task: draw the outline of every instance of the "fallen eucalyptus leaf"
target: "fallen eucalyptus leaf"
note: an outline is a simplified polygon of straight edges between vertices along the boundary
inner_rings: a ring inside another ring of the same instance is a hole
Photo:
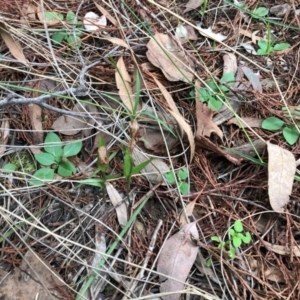
[[[172,294],[162,297],[165,300],[175,300],[180,299],[180,294],[175,292],[182,290],[184,288],[184,284],[193,265],[197,256],[198,248],[195,244],[192,239],[199,240],[198,230],[197,232],[196,222],[185,224],[176,234],[175,234],[168,239],[164,245],[158,259],[157,270],[160,274],[159,274],[161,285],[160,292],[168,292]]]
[[[294,155],[289,151],[271,143],[267,142],[268,156],[269,156],[268,165],[268,190],[270,203],[273,210],[277,212],[284,212],[285,206],[289,201],[289,197],[292,191],[294,177],[296,170],[296,163]]]

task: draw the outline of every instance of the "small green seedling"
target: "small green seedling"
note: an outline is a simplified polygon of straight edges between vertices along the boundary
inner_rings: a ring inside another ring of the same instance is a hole
[[[178,185],[179,190],[182,195],[186,195],[189,194],[189,184],[186,180],[188,179],[188,175],[189,175],[187,167],[184,167],[178,171],[176,175],[174,173],[172,170],[164,174],[165,179],[169,184],[173,184],[177,181],[176,180],[175,176],[177,176]]]
[[[234,74],[231,72],[227,72],[229,73],[224,74],[220,81],[225,84],[219,84],[219,85],[213,80],[209,80],[205,83],[207,84],[209,88],[200,88],[199,93],[200,97],[200,101],[207,104],[209,108],[215,111],[219,110],[222,106],[226,98],[226,94],[229,90],[228,86],[231,87],[234,85]]]
[[[259,7],[255,9],[252,12],[252,16],[253,18],[257,18],[257,19],[265,17],[267,14],[268,16],[269,10],[265,7]]]
[[[291,122],[287,123],[279,118],[275,117],[269,117],[263,121],[261,127],[264,129],[272,131],[276,131],[281,130],[284,138],[288,144],[292,145],[291,146],[295,144],[299,138],[300,134],[299,129]],[[297,115],[300,116],[300,106],[298,106],[297,109],[293,110],[290,111],[293,117],[297,118]],[[300,121],[296,121],[296,125],[300,127]],[[284,111],[287,108],[283,108]]]
[[[64,41],[65,41],[69,44],[71,48],[76,49],[74,48],[79,48],[81,44],[80,39],[80,37],[84,28],[82,25],[77,25],[75,31],[75,35],[73,32],[71,28],[64,30],[60,30],[56,32],[52,35],[52,39],[55,44],[60,44]],[[66,16],[66,21],[68,25],[75,25],[79,22],[78,21],[75,14],[71,11],[68,11],[67,15]],[[63,15],[59,14],[62,16],[61,20],[63,20]]]
[[[42,184],[41,180],[52,180],[54,177],[54,170],[57,169],[57,173],[61,176],[66,177],[71,175],[76,172],[76,167],[66,158],[77,155],[81,151],[82,145],[82,141],[71,143],[63,147],[62,148],[62,143],[59,137],[55,133],[51,132],[47,134],[44,142],[45,144],[44,148],[45,152],[41,152],[34,155],[35,159],[43,166],[51,166],[54,168],[42,168],[36,171],[33,175],[33,177],[30,181],[30,185],[38,185]]]
[[[273,52],[285,50],[289,48],[290,46],[290,44],[286,43],[282,43],[274,44],[269,40],[259,40],[258,43],[259,48],[257,52],[258,55],[268,55]]]
[[[241,221],[240,220],[236,220],[233,225],[233,227],[229,229],[228,234],[228,240],[224,241],[219,237],[217,236],[213,236],[212,235],[211,240],[217,242],[218,244],[218,248],[227,251],[228,255],[231,259],[234,259],[236,254],[236,249],[240,247],[243,244],[241,243],[248,244],[251,242],[252,238],[250,233],[248,232],[243,233],[244,229]]]

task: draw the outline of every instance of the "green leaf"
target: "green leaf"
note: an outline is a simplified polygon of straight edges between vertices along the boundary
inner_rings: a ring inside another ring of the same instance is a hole
[[[175,182],[175,175],[173,171],[172,170],[170,171],[165,173],[164,176],[165,180],[170,184],[174,184]]]
[[[60,162],[63,151],[62,146],[61,148],[62,143],[59,137],[55,133],[51,132],[47,134],[47,135],[44,142],[45,143],[44,150],[48,153],[52,154],[57,162]]]
[[[222,76],[221,81],[221,82],[228,83],[228,85],[232,87],[233,86],[235,82],[234,81],[235,79],[234,74],[233,72],[230,72],[226,73]]]
[[[66,145],[63,149],[63,156],[66,157],[74,156],[78,154],[81,151],[82,147],[82,141],[80,141]]]
[[[59,164],[58,171],[57,171],[60,176],[66,177],[71,176],[74,172],[75,174],[76,170],[75,165],[68,161],[61,161]]]
[[[288,43],[281,43],[274,45],[274,51],[281,51],[289,48],[290,46],[290,44]]]
[[[237,248],[241,246],[242,242],[241,238],[237,236],[233,236],[232,241],[234,247]]]
[[[56,12],[52,12],[48,11],[44,13],[44,17],[46,22],[56,21],[59,20],[57,21],[62,21],[64,17],[63,16],[62,14]]]
[[[178,171],[177,175],[180,180],[186,180],[188,177],[189,173],[187,167],[184,167]]]
[[[212,235],[211,240],[217,242],[221,242],[222,240],[217,236],[213,236]]]
[[[2,172],[3,170],[10,171],[15,171],[17,167],[16,165],[11,163],[9,163],[5,164],[2,168]]]
[[[80,37],[76,35],[71,34],[66,37],[67,44],[68,43],[72,49],[76,49],[80,47],[81,45],[81,41]]]
[[[282,132],[285,139],[290,145],[294,145],[297,141],[299,137],[300,134],[296,127],[285,127]]]
[[[214,80],[209,80],[206,82],[208,86],[212,89],[212,91],[216,92],[220,91],[219,90],[218,86]]]
[[[207,267],[211,267],[212,265],[212,259],[210,258],[209,257],[206,261],[206,265]]]
[[[236,220],[234,223],[234,230],[237,232],[242,232],[243,230],[243,226],[241,221],[240,220]]]
[[[43,152],[41,152],[34,155],[34,156],[37,161],[41,164],[47,166],[49,166],[56,163],[54,156],[52,154]]]
[[[253,15],[251,16],[254,18],[258,18],[263,17],[267,15],[269,11],[266,7],[259,7],[255,9],[252,12]]]
[[[265,52],[267,51],[269,46],[270,46],[268,41],[264,40],[259,40],[258,43],[257,43],[260,48],[261,49],[265,51]]]
[[[38,170],[32,175],[35,177],[39,178],[40,180],[36,179],[32,177],[29,181],[29,184],[32,185],[39,185],[43,184],[43,182],[42,180],[49,181],[53,180],[54,176],[54,170],[52,169],[46,168],[42,168]]]
[[[269,117],[263,121],[261,126],[263,129],[275,131],[281,129],[282,127],[285,123],[284,121],[276,117]]]
[[[262,49],[258,49],[257,52],[258,55],[267,55],[268,54],[266,50]]]
[[[179,188],[180,192],[182,195],[186,195],[189,194],[189,184],[186,182],[180,182],[179,184]]]
[[[133,161],[131,154],[127,148],[126,147],[124,154],[124,159],[123,172],[124,176],[126,179],[130,176],[131,176]]]
[[[212,96],[211,96],[208,102],[208,108],[209,108],[215,111],[219,110],[222,107],[223,103],[221,101]]]
[[[72,25],[77,23],[77,19],[75,14],[74,13],[74,12],[69,10],[66,17],[66,21],[70,24],[72,24]]]
[[[246,244],[250,243],[252,238],[251,239],[251,234],[248,232],[246,232],[244,236],[242,238],[243,242]]]
[[[236,254],[236,251],[234,247],[231,247],[229,251],[228,252],[228,256],[232,259],[234,259]]]
[[[138,165],[133,167],[132,170],[131,175],[133,175],[137,174],[147,166],[152,160],[153,159],[149,159],[149,160],[143,162]]]
[[[211,95],[211,93],[205,88],[200,88],[199,93],[199,97],[201,102],[207,102],[209,99]]]
[[[103,188],[104,188],[104,180],[99,178],[88,178],[80,181],[80,185],[84,184],[98,187]]]
[[[66,32],[64,31],[61,31],[54,33],[51,38],[53,39],[51,40],[55,43],[53,44],[61,44],[64,39],[66,36]]]
[[[228,232],[230,237],[232,237],[236,235],[236,231],[232,228],[230,228]]]
[[[98,148],[103,147],[105,147],[105,149],[107,145],[103,137],[101,136],[99,136],[98,147]]]

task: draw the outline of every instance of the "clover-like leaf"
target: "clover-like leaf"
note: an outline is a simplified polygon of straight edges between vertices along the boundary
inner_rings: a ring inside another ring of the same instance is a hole
[[[240,220],[236,220],[234,223],[234,230],[237,232],[242,232],[243,230],[243,226],[241,221]]]
[[[290,44],[288,43],[281,43],[274,45],[273,49],[275,50],[273,51],[280,51],[288,49],[290,46]]]
[[[213,109],[211,110],[216,111],[218,110],[222,107],[223,103],[220,100],[213,96],[212,95],[209,99],[208,104],[208,108]]]
[[[180,182],[179,184],[179,188],[180,192],[182,195],[186,195],[189,194],[189,184],[186,182]]]
[[[54,33],[51,38],[52,38],[52,39],[55,45],[56,44],[61,44],[64,39],[66,36],[66,32],[64,31],[59,31],[55,33]]]
[[[254,18],[259,18],[263,17],[267,15],[269,11],[266,7],[259,7],[255,9],[252,12],[253,15],[251,16]]]
[[[242,238],[243,242],[246,244],[250,243],[252,238],[251,239],[251,234],[248,232],[246,232],[244,236]]]
[[[234,247],[237,248],[241,246],[242,242],[241,238],[236,235],[237,236],[233,236],[232,241]]]
[[[186,180],[188,177],[189,173],[187,167],[184,167],[178,171],[177,175],[180,180]]]

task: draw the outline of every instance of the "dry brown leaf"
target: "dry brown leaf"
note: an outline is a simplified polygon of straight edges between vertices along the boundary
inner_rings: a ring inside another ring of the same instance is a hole
[[[106,36],[108,37],[102,37],[102,39],[106,40],[116,45],[121,46],[125,48],[129,49],[129,48],[128,44],[123,40],[115,37]]]
[[[191,162],[193,158],[195,153],[195,145],[193,132],[191,126],[186,122],[184,118],[180,113],[171,95],[163,85],[153,76],[154,79],[159,88],[168,104],[170,109],[169,111],[172,116],[176,119],[181,130],[181,132],[185,132],[189,141],[190,146],[190,150],[191,156],[190,160]]]
[[[34,299],[53,300],[54,298],[59,299],[70,299],[75,298],[67,291],[67,286],[57,273],[54,270],[50,265],[31,250],[28,250],[25,255],[19,268],[16,268],[14,272],[5,277],[1,278],[0,290],[1,300],[7,300],[20,299],[25,300]],[[52,295],[55,294],[55,297]]]
[[[64,135],[74,135],[82,131],[83,136],[85,136],[85,137],[89,135],[95,122],[95,121],[90,118],[79,117],[62,115],[55,120],[52,125],[52,128],[56,131]],[[98,112],[96,106],[86,103],[78,103],[73,107],[72,111],[78,113],[80,112],[85,113],[89,112],[92,115]]]
[[[94,3],[95,5],[102,14],[104,16],[115,26],[118,26],[118,22],[115,18],[110,15],[108,11],[101,6],[94,0]]]
[[[148,60],[155,66],[161,69],[166,78],[171,81],[178,81],[191,82],[194,77],[194,63],[190,60],[169,35],[165,34],[156,33],[154,37],[155,38],[151,38],[147,45],[148,50],[146,53]]]
[[[238,118],[238,120],[235,116],[234,118],[230,119],[227,124],[232,124],[236,125],[241,128],[261,128],[261,125],[263,121],[262,119],[248,117],[242,118]]]
[[[283,272],[277,267],[270,267],[264,271],[264,275],[266,278],[268,280],[279,283],[285,283],[286,281]]]
[[[183,13],[185,13],[197,8],[203,4],[204,0],[189,0],[188,3],[185,4],[186,9],[185,9]]]
[[[222,139],[223,138],[223,134],[219,127],[212,121],[213,113],[213,111],[206,106],[208,105],[206,105],[200,101],[200,97],[199,93],[200,87],[200,81],[196,79],[195,84],[196,90],[195,88],[196,110],[197,128],[196,137],[204,136],[202,137],[210,137],[211,133],[214,132]]]
[[[156,158],[155,157],[141,172],[145,178],[146,177],[151,183],[156,184],[160,183],[164,181],[164,174],[170,170],[168,166],[162,159]],[[133,160],[135,165],[138,165],[148,160],[149,159],[147,156],[136,149],[134,149],[132,153]]]
[[[133,94],[131,79],[128,73],[124,62],[123,57],[120,57],[117,63],[117,69],[115,75],[117,88],[119,89],[119,95],[124,104],[130,112],[134,112],[133,111],[135,100],[135,98]],[[141,107],[139,103],[137,109],[139,112],[141,109]]]
[[[184,25],[180,24],[176,27],[175,36],[177,37],[181,44],[183,44],[189,41],[190,40],[198,40],[198,38],[193,27],[189,25]]]
[[[213,143],[207,138],[203,136],[196,136],[196,140],[195,138],[196,144],[196,148],[211,151],[220,155],[224,157],[228,160],[237,165],[238,165],[241,163],[241,159],[237,158],[221,149],[218,145]]]
[[[266,147],[266,143],[263,141],[259,139],[257,140],[256,140],[251,143],[247,143],[243,145],[235,147],[228,149],[224,149],[225,152],[238,159],[239,159],[243,158],[242,154],[243,154],[254,157],[257,156],[257,152],[258,154],[262,154]],[[254,151],[253,146],[255,147],[256,151]],[[241,153],[241,155],[238,154]]]
[[[197,232],[196,221],[185,225],[175,234],[168,239],[164,245],[158,259],[157,270],[161,274],[159,275],[161,284],[160,291],[172,293],[172,294],[162,297],[165,300],[175,300],[180,299],[180,294],[175,292],[178,291],[183,290],[186,279],[195,261],[198,252],[198,248],[193,241],[192,238],[199,239],[198,230]],[[168,278],[170,277],[175,279]]]
[[[125,226],[128,220],[128,217],[126,204],[123,200],[121,196],[117,190],[115,189],[113,185],[108,182],[105,183],[107,193],[112,203],[115,208],[118,220],[120,225],[123,227]]]
[[[289,201],[289,197],[292,191],[294,177],[296,170],[296,163],[294,155],[289,151],[271,143],[267,142],[268,156],[268,192],[269,196],[270,204],[273,210],[277,212],[284,212],[285,206]]]
[[[0,22],[0,34],[2,38],[9,50],[12,56],[27,66],[28,66],[28,63],[23,52],[22,46],[21,45],[18,40],[15,40],[9,32],[9,31],[7,27],[4,22]]]
[[[300,257],[300,249],[299,245],[293,246],[293,247],[274,244],[268,243],[270,242],[263,241],[264,246],[270,251],[271,251],[280,255],[286,255],[288,256],[292,254],[293,256]]]
[[[255,44],[260,40],[264,40],[264,38],[257,36],[256,35],[256,34],[258,31],[253,32],[253,33],[247,30],[245,30],[241,28],[240,29],[239,27],[238,32],[241,34],[248,37],[249,38],[251,38],[253,43]]]
[[[237,61],[236,56],[232,53],[226,53],[223,57],[224,64],[223,69],[223,75],[227,73],[232,72],[234,74],[236,73],[237,69]]]
[[[189,217],[192,216],[196,201],[197,201],[197,196],[193,201],[189,202],[181,213],[180,216],[180,226],[182,227],[188,223],[190,221],[185,217]]]
[[[2,157],[6,149],[6,145],[9,137],[10,130],[10,126],[9,119],[3,119],[1,124],[0,137],[0,158]]]

